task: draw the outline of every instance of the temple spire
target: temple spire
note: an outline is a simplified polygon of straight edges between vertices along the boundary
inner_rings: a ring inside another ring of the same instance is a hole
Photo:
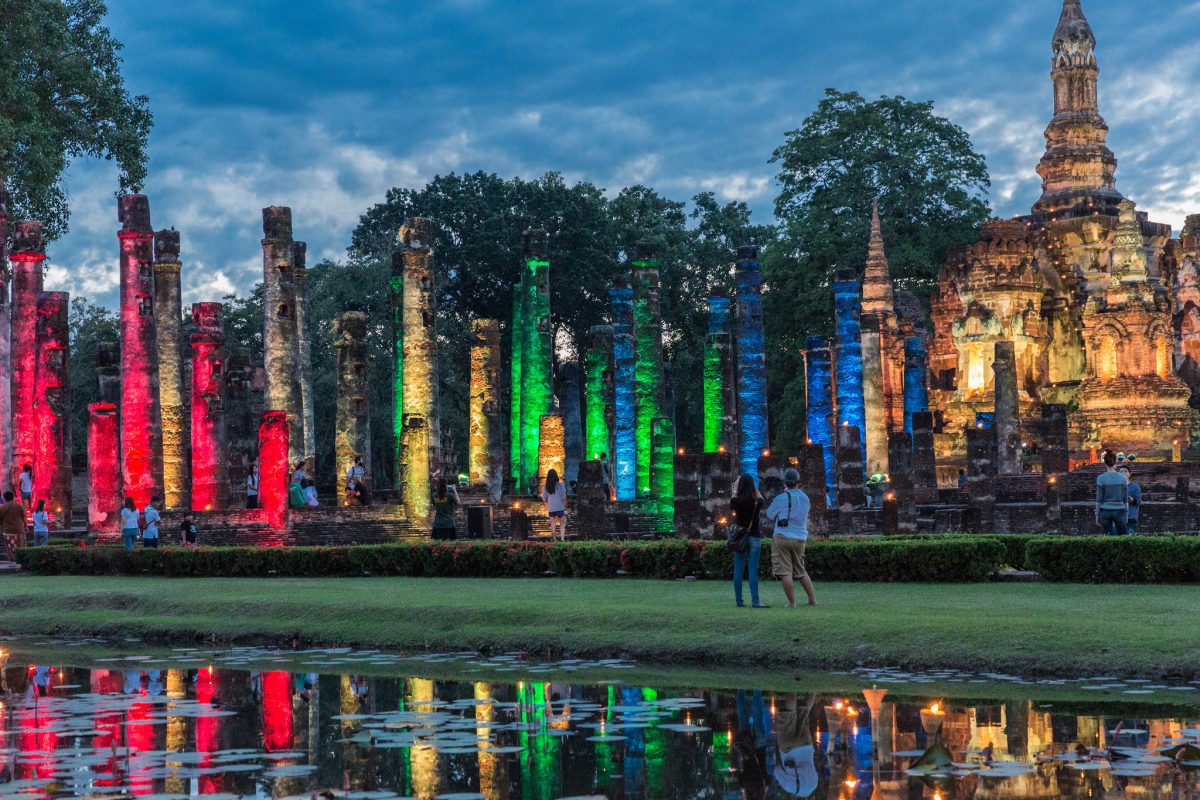
[[[887,270],[887,265],[881,230],[877,198],[872,201],[872,215],[870,231],[868,262],[868,269],[872,263],[882,262],[883,268]]]
[[[868,251],[863,280],[863,299],[862,312],[864,316],[875,316],[882,320],[891,319],[894,326],[894,292],[883,240],[877,200],[873,200]]]
[[[1043,179],[1043,194],[1033,208],[1034,212],[1073,216],[1091,215],[1096,212],[1117,216],[1117,204],[1124,198],[1115,188],[1116,158],[1106,144],[1108,126],[1099,112],[1097,84],[1099,70],[1095,54],[1096,39],[1083,11],[1080,0],[1065,0],[1052,39],[1052,76],[1054,91],[1054,115],[1045,132],[1046,150],[1036,170]]]

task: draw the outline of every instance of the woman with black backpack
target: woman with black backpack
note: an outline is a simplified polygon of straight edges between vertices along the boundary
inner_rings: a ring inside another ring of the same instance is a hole
[[[751,476],[744,474],[738,480],[735,494],[731,501],[731,507],[734,517],[733,532],[728,536],[727,547],[733,553],[734,569],[733,582],[736,606],[744,606],[742,584],[744,571],[748,573],[752,608],[763,608],[759,601],[759,588],[758,584],[761,543],[759,524],[759,515],[764,502]]]

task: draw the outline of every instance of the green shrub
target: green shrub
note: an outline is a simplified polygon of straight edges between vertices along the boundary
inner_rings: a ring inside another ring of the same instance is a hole
[[[564,577],[605,578],[623,574],[635,577],[669,579],[688,577],[726,579],[732,576],[732,558],[721,541],[666,539],[648,542],[429,542],[337,547],[170,548],[124,550],[120,547],[54,548],[23,548],[16,556],[26,571],[42,574],[157,575],[184,577],[351,577],[363,575],[417,577],[525,577],[551,573]],[[901,539],[810,540],[808,547],[808,568],[816,581],[921,581],[960,582],[988,580],[1004,559],[1004,545],[986,536]],[[763,577],[771,574],[770,539],[764,539],[760,565]]]
[[[1031,539],[1026,546],[1026,564],[1045,580],[1060,582],[1095,583],[1200,583],[1200,536],[1154,536],[1041,537]]]

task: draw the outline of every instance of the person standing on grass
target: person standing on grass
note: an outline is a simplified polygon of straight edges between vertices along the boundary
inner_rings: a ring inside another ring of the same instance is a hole
[[[126,497],[120,512],[123,544],[126,550],[133,550],[139,533],[139,515],[132,497]]]
[[[45,500],[39,500],[35,510],[32,515],[33,530],[34,536],[34,546],[48,545],[49,531]]]
[[[147,505],[142,514],[145,527],[143,530],[143,546],[147,548],[157,548],[159,543],[159,524],[161,517],[154,505],[160,502],[160,498],[154,495]]]
[[[246,494],[246,503],[245,508],[250,510],[259,508],[259,499],[258,495],[259,483],[259,471],[257,459],[252,459],[247,473],[245,490]]]
[[[772,540],[772,564],[774,576],[780,578],[789,608],[795,608],[794,582],[799,581],[806,593],[809,605],[816,605],[812,582],[806,570],[805,552],[808,535],[807,527],[810,502],[806,494],[798,488],[799,474],[794,468],[788,468],[784,474],[785,491],[774,498],[766,512],[767,517],[775,524]]]
[[[21,502],[26,509],[32,510],[33,506],[32,498],[33,484],[33,469],[32,464],[28,463],[23,465],[22,470],[19,476],[19,487]]]
[[[1142,490],[1140,486],[1133,478],[1128,464],[1134,460],[1134,455],[1127,456],[1126,464],[1119,467],[1118,471],[1123,474],[1128,482],[1127,529],[1129,535],[1136,534],[1140,515],[1140,508],[1142,501]]]
[[[555,469],[549,469],[541,493],[541,498],[545,504],[550,524],[550,532],[552,539],[557,534],[560,541],[565,541],[566,503],[566,488]]]
[[[432,503],[434,512],[431,535],[434,540],[453,540],[457,537],[455,524],[456,510],[460,503],[456,488],[448,485],[444,478],[439,477],[436,482]]]
[[[733,544],[734,577],[733,582],[735,602],[738,607],[743,607],[743,573],[748,573],[752,608],[761,608],[758,583],[761,547],[760,514],[763,504],[763,498],[757,489],[751,476],[744,474],[738,480],[735,494],[731,500],[731,508],[737,530]]]
[[[1097,477],[1096,484],[1095,519],[1102,532],[1106,534],[1126,535],[1128,531],[1127,527],[1129,494],[1127,477],[1116,469],[1117,457],[1111,450],[1106,450],[1103,457],[1106,470]]]
[[[26,514],[24,504],[16,502],[14,493],[10,490],[3,492],[4,504],[0,506],[0,532],[3,536],[8,560],[15,560],[15,550],[26,545]]]

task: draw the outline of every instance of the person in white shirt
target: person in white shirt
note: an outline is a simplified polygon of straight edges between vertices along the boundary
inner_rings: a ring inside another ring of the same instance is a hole
[[[566,514],[565,510],[566,496],[566,486],[559,478],[556,469],[548,469],[541,493],[541,497],[546,506],[546,510],[549,517],[551,537],[558,535],[559,540],[565,540],[565,530]]]
[[[302,485],[302,492],[307,506],[313,508],[319,507],[319,501],[314,481],[306,480]]]
[[[348,488],[356,479],[360,482],[365,481],[366,473],[362,456],[357,456],[354,460],[353,464],[348,468],[346,476],[346,484]]]
[[[257,459],[253,459],[247,472],[245,489],[246,497],[246,509],[257,509],[259,506],[258,491],[259,487],[259,471]]]
[[[37,504],[37,509],[33,512],[32,517],[34,537],[34,546],[48,545],[49,528],[48,525],[48,515],[45,509],[45,500],[39,500]]]
[[[19,476],[19,486],[21,502],[27,509],[32,509],[33,505],[32,499],[33,483],[33,469],[32,464],[28,463],[23,465],[22,470]]]
[[[784,474],[785,491],[774,498],[766,511],[766,515],[774,524],[774,533],[772,539],[772,563],[774,575],[780,579],[789,607],[795,607],[794,582],[799,580],[807,595],[809,605],[816,605],[812,582],[806,570],[805,551],[808,536],[807,525],[810,502],[806,494],[798,488],[799,474],[795,469],[788,468]]]
[[[305,461],[301,461],[296,464],[292,479],[295,483],[301,483],[309,478],[309,477],[305,469]]]
[[[132,497],[126,497],[120,512],[123,542],[125,549],[130,550],[134,549],[139,531],[139,514],[136,508]]]
[[[160,502],[160,498],[153,496],[143,512],[143,518],[145,523],[145,527],[143,531],[143,546],[149,548],[158,548],[159,532],[158,525],[161,520],[161,516],[153,504]]]

